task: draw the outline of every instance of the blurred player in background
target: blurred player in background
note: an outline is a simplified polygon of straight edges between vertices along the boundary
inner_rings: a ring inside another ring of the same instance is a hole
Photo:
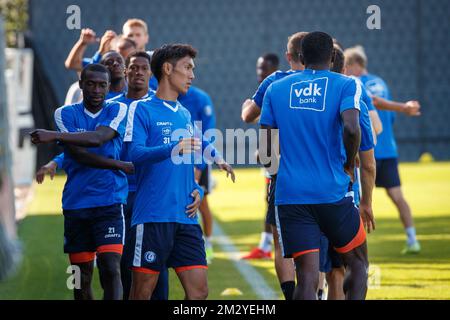
[[[270,238],[267,233],[263,235],[260,244],[260,248],[255,249],[246,257],[261,256],[258,251],[264,249],[264,244],[268,244],[267,238],[274,239],[275,255],[275,267],[282,291],[287,301],[292,299],[295,287],[295,274],[294,265],[292,259],[285,259],[282,254],[279,242],[279,236],[275,220],[275,204],[276,173],[269,177],[267,196],[268,206],[265,221],[272,235]],[[288,37],[287,48],[285,55],[291,69],[287,71],[276,71],[269,76],[262,82],[252,98],[245,101],[242,110],[242,119],[246,122],[254,122],[259,118],[264,96],[270,84],[287,76],[304,70],[304,67],[299,58],[301,50],[301,43],[307,32],[298,32]]]
[[[264,218],[264,231],[261,233],[260,240],[258,247],[253,248],[250,252],[242,257],[244,259],[263,259],[272,257],[272,250],[273,236],[270,224]],[[260,85],[267,77],[277,71],[279,67],[279,59],[277,55],[273,53],[266,53],[257,59],[256,70],[257,80]],[[246,99],[242,106],[242,112],[241,117],[245,123],[253,123],[258,119],[260,112],[260,106],[255,103],[254,99]],[[271,179],[269,174],[264,170],[266,184],[265,191],[266,201],[270,207],[269,198]],[[260,100],[262,105],[262,100],[264,93],[263,91]],[[257,153],[256,156],[258,158]]]
[[[401,112],[410,116],[416,116],[420,115],[420,104],[416,101],[409,101],[405,103],[392,102],[390,92],[385,82],[378,76],[368,73],[367,68],[367,57],[362,47],[358,46],[357,47],[349,48],[344,51],[345,57],[345,66],[346,74],[358,77],[372,96],[374,105],[378,109],[378,113],[382,123],[383,129],[382,133],[378,137],[378,141],[375,150],[375,155],[377,166],[376,186],[385,188],[388,196],[396,206],[407,237],[406,245],[402,252],[403,254],[414,253],[419,253],[421,249],[420,244],[416,237],[416,232],[410,207],[406,201],[402,191],[398,168],[398,155],[393,128],[393,124],[396,116],[395,112]]]

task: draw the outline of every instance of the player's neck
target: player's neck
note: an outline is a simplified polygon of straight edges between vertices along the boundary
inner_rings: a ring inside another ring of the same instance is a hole
[[[95,114],[101,110],[103,106],[104,102],[103,101],[100,105],[92,106],[88,101],[84,100],[83,99],[83,104],[85,108],[86,109],[93,114]]]
[[[310,64],[305,66],[305,69],[318,70],[329,70],[330,68],[330,67],[329,63],[325,63],[323,64]]]
[[[161,82],[158,87],[155,94],[158,98],[162,100],[173,101],[177,101],[179,94],[177,91],[172,88],[169,84],[165,82]]]
[[[124,78],[120,78],[116,79],[112,79],[111,82],[110,87],[110,91],[115,92],[123,92],[125,89],[126,84]]]
[[[126,95],[126,98],[131,99],[135,99],[133,100],[140,99],[145,96],[148,92],[148,87],[144,89],[140,90],[134,90],[129,87],[128,86],[128,91]]]

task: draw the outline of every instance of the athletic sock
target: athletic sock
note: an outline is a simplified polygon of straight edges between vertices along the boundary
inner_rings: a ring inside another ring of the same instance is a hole
[[[260,249],[266,252],[268,252],[272,250],[273,234],[268,232],[262,232],[260,241],[259,246]]]
[[[293,296],[295,288],[295,281],[287,281],[280,284],[281,288],[281,289],[286,300],[293,300]]]
[[[417,240],[416,239],[416,232],[415,227],[409,227],[405,229],[405,230],[407,237],[407,244],[410,245],[414,244]]]

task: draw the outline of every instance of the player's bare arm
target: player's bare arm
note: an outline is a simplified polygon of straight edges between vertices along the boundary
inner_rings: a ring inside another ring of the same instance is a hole
[[[83,147],[98,147],[108,141],[112,139],[117,135],[116,131],[108,127],[103,126],[99,126],[95,131],[77,132],[60,132],[41,129],[37,129],[30,134],[32,143],[35,144],[58,142],[75,145]]]
[[[361,151],[359,152],[361,167],[361,182],[362,192],[360,204],[360,214],[367,232],[369,233],[373,230],[375,230],[375,221],[372,208],[372,192],[375,185],[376,167],[374,155],[374,149],[371,149],[367,151]]]
[[[242,105],[242,109],[241,116],[242,120],[247,123],[255,123],[258,121],[261,111],[261,110],[252,99],[246,99]]]
[[[359,124],[359,110],[355,109],[350,109],[342,112],[341,116],[343,123],[344,130],[343,135],[344,144],[346,153],[346,162],[344,165],[344,169],[351,178],[352,183],[354,181],[354,177],[355,159],[359,149],[361,136],[361,132]]]
[[[375,107],[380,110],[387,110],[392,111],[401,112],[409,116],[417,116],[421,115],[420,109],[421,107],[419,102],[415,100],[411,100],[404,103],[400,102],[390,101],[380,97],[374,96],[373,95],[372,100]]]

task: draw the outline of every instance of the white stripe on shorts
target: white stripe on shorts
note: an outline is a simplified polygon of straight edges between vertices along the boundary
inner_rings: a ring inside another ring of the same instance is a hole
[[[143,223],[136,226],[136,239],[134,256],[133,265],[135,267],[141,267],[141,262],[142,246],[144,227]]]
[[[285,254],[284,250],[284,247],[281,234],[281,227],[278,212],[278,206],[275,206],[275,217],[277,230],[278,234],[278,238],[282,254],[282,256],[283,258]]]

